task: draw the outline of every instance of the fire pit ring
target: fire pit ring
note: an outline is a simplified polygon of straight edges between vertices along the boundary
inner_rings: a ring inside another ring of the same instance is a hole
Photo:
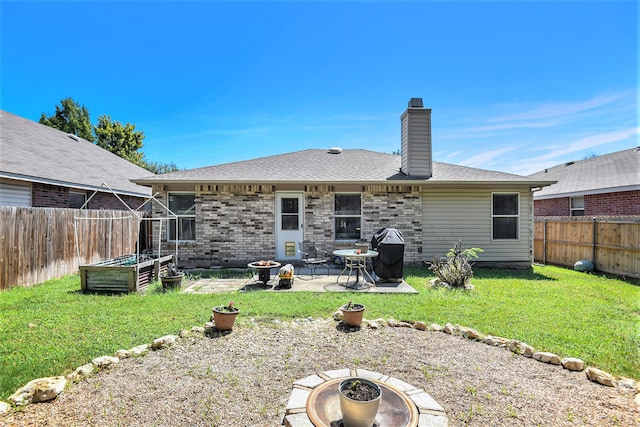
[[[280,267],[282,264],[275,261],[268,260],[270,261],[257,261],[247,264],[248,268],[254,269],[258,271],[258,282],[260,282],[267,287],[269,281],[271,280],[271,269]]]
[[[407,395],[391,385],[371,379],[382,389],[382,398],[374,426],[379,427],[417,427],[419,414],[417,408]],[[306,403],[307,414],[314,426],[319,427],[342,426],[338,387],[343,378],[337,378],[325,382],[312,391]]]
[[[383,396],[374,427],[442,427],[448,425],[448,419],[442,406],[436,401],[424,390],[393,377],[369,370],[358,368],[354,369],[344,368],[335,370],[323,371],[295,381],[285,410],[284,425],[288,427],[342,427],[342,415],[340,409],[338,386],[342,380],[348,377],[359,377],[374,381],[381,386]],[[393,399],[393,403],[403,414],[398,418],[384,413],[397,409],[389,406],[389,402],[385,402],[385,391],[388,399]]]

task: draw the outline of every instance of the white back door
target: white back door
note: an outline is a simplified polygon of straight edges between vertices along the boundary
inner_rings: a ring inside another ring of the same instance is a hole
[[[297,242],[302,241],[304,236],[303,228],[304,214],[304,194],[301,192],[278,192],[276,195],[276,256],[277,260],[290,260],[301,259],[297,251]]]

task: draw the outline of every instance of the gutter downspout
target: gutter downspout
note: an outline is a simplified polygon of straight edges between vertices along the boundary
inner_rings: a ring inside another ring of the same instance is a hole
[[[530,213],[531,217],[532,229],[530,244],[531,250],[531,264],[535,263],[535,206],[534,193],[538,191],[542,190],[543,187],[530,187],[530,191],[532,195],[531,211]],[[543,237],[543,264],[546,264],[546,216],[544,220]]]

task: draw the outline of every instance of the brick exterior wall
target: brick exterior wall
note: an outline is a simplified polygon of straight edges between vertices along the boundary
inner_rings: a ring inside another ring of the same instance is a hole
[[[632,191],[618,192],[588,195],[584,195],[584,216],[631,215],[640,215],[640,190]],[[534,210],[535,216],[570,216],[570,197],[562,197],[560,198],[537,200],[534,201]]]
[[[396,228],[402,233],[405,243],[404,248],[404,262],[409,264],[422,263],[422,200],[418,193],[363,193],[363,235],[369,242],[374,233],[383,228]]]
[[[70,191],[81,192],[83,190],[75,190],[68,187],[37,183],[32,183],[32,203],[33,207],[70,208]],[[117,197],[110,193],[98,192],[92,199],[87,207],[93,209],[128,210]],[[122,200],[129,205],[132,209],[136,209],[144,202],[143,198],[121,195]],[[86,193],[88,198],[94,192],[90,191]]]
[[[88,209],[101,209],[124,210],[128,210],[117,197],[110,193],[98,192],[88,204]],[[131,209],[137,209],[144,203],[145,199],[137,197],[124,195],[118,195]],[[88,192],[87,197],[91,196],[92,192]]]
[[[570,199],[567,197],[563,197],[561,198],[546,199],[538,200],[534,200],[534,216],[570,216]]]
[[[32,188],[32,207],[42,207],[69,208],[69,188],[67,187],[44,184],[37,183],[33,183]]]
[[[612,215],[640,215],[640,190],[633,191],[619,192],[585,196],[585,215],[591,216]]]
[[[178,257],[180,267],[245,266],[249,262],[267,257],[275,259],[275,193],[219,193],[215,194],[196,194],[196,242],[179,242]],[[405,263],[420,263],[422,247],[422,221],[420,196],[416,193],[402,193],[394,194],[362,192],[363,219],[362,224],[362,235],[368,243],[375,232],[382,228],[395,228],[401,231],[405,240]],[[305,230],[305,239],[312,240],[320,247],[329,250],[353,247],[354,242],[334,241],[334,193],[306,192],[304,196]],[[161,230],[159,221],[154,221],[154,236],[161,232],[163,255],[175,251],[175,242],[166,242],[167,221],[163,221]],[[166,211],[158,203],[154,203],[153,218],[166,218]]]

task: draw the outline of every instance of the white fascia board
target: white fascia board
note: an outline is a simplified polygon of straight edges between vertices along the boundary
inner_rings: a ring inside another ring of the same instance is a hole
[[[616,187],[597,189],[593,189],[580,191],[560,193],[551,194],[545,195],[541,195],[535,194],[534,199],[538,200],[551,199],[566,197],[578,197],[588,195],[604,194],[609,193],[632,191],[640,190],[640,185],[633,185],[631,186]]]

